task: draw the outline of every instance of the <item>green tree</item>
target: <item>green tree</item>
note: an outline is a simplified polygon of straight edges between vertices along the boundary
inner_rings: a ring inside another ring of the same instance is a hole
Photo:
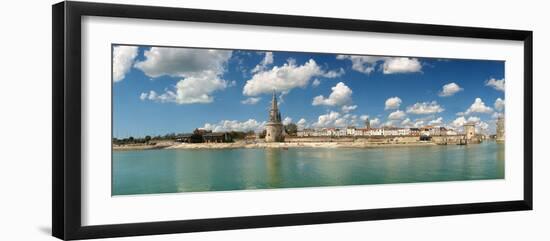
[[[145,142],[148,143],[150,143],[148,142],[152,139],[151,136],[147,135],[146,137],[145,135]]]
[[[298,130],[297,125],[293,123],[290,123],[284,126],[285,130],[288,135],[294,136],[296,135]]]

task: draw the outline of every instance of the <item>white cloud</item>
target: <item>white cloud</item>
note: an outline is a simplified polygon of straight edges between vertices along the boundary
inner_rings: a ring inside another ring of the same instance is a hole
[[[505,89],[505,80],[503,79],[498,80],[493,78],[491,78],[485,82],[485,85],[488,86],[492,87],[497,90],[502,91],[506,90]]]
[[[155,78],[165,75],[171,76],[182,77],[175,86],[174,90],[165,90],[165,93],[151,97],[150,94],[148,99],[161,102],[171,102],[179,104],[206,103],[212,103],[214,98],[210,95],[215,91],[222,90],[235,83],[221,79],[226,63],[231,56],[232,51],[182,48],[153,47],[144,53],[146,59],[135,63],[135,67],[142,70],[147,76]]]
[[[164,75],[182,77],[188,77],[198,75],[203,75],[203,72],[213,72],[220,75],[224,70],[224,66],[232,54],[232,51],[222,50],[197,49],[185,48],[151,47],[153,48],[144,52],[145,60],[136,62],[134,66],[144,72],[147,76],[155,78]]]
[[[352,69],[362,73],[369,74],[376,70],[376,67],[379,61],[383,61],[382,70],[384,74],[408,73],[421,71],[422,66],[419,60],[415,58],[397,57],[390,57],[368,56],[341,55],[340,55],[337,55],[336,59],[342,60],[347,59],[352,62]]]
[[[405,112],[401,111],[402,110],[398,110],[396,111],[395,111],[389,114],[388,117],[389,120],[398,120],[402,119],[406,116]]]
[[[385,102],[385,110],[394,109],[398,109],[400,106],[402,102],[402,100],[398,97],[390,97],[392,98],[388,98]]]
[[[288,117],[285,117],[282,122],[284,124],[282,125],[287,125],[291,123],[292,123],[292,118]]]
[[[486,106],[484,102],[483,102],[481,98],[476,98],[473,104],[466,110],[465,114],[468,115],[472,113],[490,113],[493,111],[491,107]]]
[[[475,116],[472,116],[467,119],[463,116],[461,116],[457,118],[450,124],[454,127],[457,128],[462,128],[464,124],[469,123],[473,123],[477,125],[478,125],[482,122],[480,118]]]
[[[357,105],[347,106],[349,105],[343,105],[342,108],[341,107],[343,113],[347,113],[356,109],[357,107]]]
[[[337,57],[336,58],[341,60],[348,59],[352,62],[352,69],[359,72],[367,74],[369,74],[375,70],[376,64],[377,62],[382,60],[384,59],[383,57],[373,56],[364,56],[344,55],[337,55]]]
[[[312,104],[312,105],[316,106],[318,105],[337,106],[343,105],[348,103],[352,101],[351,100],[352,90],[342,82],[338,82],[335,86],[330,89],[332,89],[332,93],[330,94],[328,98],[326,98],[322,95],[317,96],[313,99]]]
[[[270,93],[274,90],[279,92],[288,91],[294,88],[299,87],[303,88],[307,86],[312,77],[323,75],[324,73],[314,60],[312,58],[301,66],[297,66],[293,60],[290,60],[282,66],[274,66],[271,70],[261,71],[253,75],[251,79],[247,81],[243,89],[243,94],[249,96],[255,96],[264,93]]]
[[[408,118],[404,119],[401,123],[401,126],[408,127],[412,126],[413,124],[410,118]]]
[[[323,115],[321,115],[318,117],[318,121],[313,124],[314,127],[319,127],[317,128],[325,127],[329,127],[333,126],[335,121],[341,117],[340,113],[332,111],[331,112]]]
[[[498,98],[495,100],[494,107],[495,109],[499,111],[500,111],[504,110],[505,106],[505,101],[500,98]]]
[[[361,115],[360,118],[360,120],[365,121],[369,118],[369,115]]]
[[[254,119],[248,119],[247,121],[239,122],[241,121],[233,120],[223,120],[219,122],[214,124],[206,123],[203,127],[203,129],[211,130],[215,132],[230,131],[259,131],[263,130],[264,127],[266,122],[260,122]]]
[[[439,96],[444,97],[452,96],[453,95],[463,90],[459,85],[453,82],[443,86],[442,90],[439,92]]]
[[[464,116],[461,116],[457,118],[450,124],[456,128],[459,128],[463,126],[467,121]]]
[[[434,119],[429,122],[430,125],[439,125],[443,124],[443,118],[441,117],[436,118],[438,119]]]
[[[370,119],[370,123],[371,127],[375,127],[379,126],[381,122],[379,118],[375,118],[371,120]]]
[[[475,123],[479,123],[481,120],[479,117],[475,116],[471,116],[466,120],[469,122]]]
[[[312,83],[313,88],[314,87],[318,87],[320,84],[320,80],[319,79],[315,79]]]
[[[395,58],[389,58],[385,60],[383,67],[383,72],[384,74],[407,73],[420,72],[422,67],[421,63],[415,58],[397,57],[393,57]]]
[[[431,114],[443,112],[445,110],[435,101],[431,101],[433,102],[429,102],[415,103],[414,105],[407,107],[407,113],[418,114]]]
[[[113,48],[113,60],[112,64],[113,72],[112,74],[113,82],[117,82],[123,80],[126,74],[131,68],[134,61],[138,53],[138,46],[117,46]]]
[[[345,72],[343,68],[341,68],[337,70],[333,70],[329,71],[324,74],[323,73],[323,77],[330,78],[336,78],[341,76],[345,74]]]
[[[176,83],[175,90],[166,90],[165,93],[153,97],[149,94],[148,99],[159,102],[164,103],[170,102],[180,104],[205,103],[211,103],[215,99],[210,94],[215,91],[224,89],[228,86],[228,82],[219,78],[217,74],[210,72],[205,72],[201,75],[191,76],[181,80]]]
[[[257,103],[261,100],[261,97],[250,97],[246,99],[241,101],[242,105],[243,104],[253,105]]]
[[[265,55],[261,62],[253,68],[251,72],[253,73],[257,73],[258,72],[263,71],[266,69],[268,65],[272,64],[274,60],[272,52],[265,52]]]
[[[301,129],[307,128],[308,125],[306,119],[302,118],[301,118],[296,124],[298,128],[298,129],[303,130]]]

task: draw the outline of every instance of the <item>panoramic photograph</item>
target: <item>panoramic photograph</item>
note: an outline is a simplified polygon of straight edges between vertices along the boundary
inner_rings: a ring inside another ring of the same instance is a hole
[[[291,188],[334,187],[338,186],[485,180],[504,179],[505,151],[505,62],[500,60],[457,59],[402,56],[359,55],[351,53],[324,53],[137,45],[112,44],[112,196],[125,195]]]

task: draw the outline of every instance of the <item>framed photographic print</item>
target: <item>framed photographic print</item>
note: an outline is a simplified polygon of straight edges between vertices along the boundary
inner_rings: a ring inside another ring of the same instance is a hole
[[[53,235],[62,239],[78,239],[374,220],[524,210],[532,210],[532,31],[526,31],[253,13],[78,2],[68,1],[53,5]]]

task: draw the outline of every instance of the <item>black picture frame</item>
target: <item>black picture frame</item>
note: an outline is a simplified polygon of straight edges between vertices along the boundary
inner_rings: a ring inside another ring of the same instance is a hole
[[[53,116],[52,185],[52,232],[55,237],[66,240],[191,232],[313,224],[435,216],[527,210],[532,210],[533,199],[532,184],[532,122],[533,31],[528,31],[406,23],[269,14],[145,6],[79,2],[61,2],[52,6],[52,22],[53,26],[52,41]],[[524,41],[524,176],[523,199],[508,201],[391,208],[271,215],[154,222],[140,222],[125,224],[90,226],[81,226],[81,141],[83,137],[81,133],[81,20],[82,16],[94,16],[183,21],[306,28],[436,36],[443,36]]]

